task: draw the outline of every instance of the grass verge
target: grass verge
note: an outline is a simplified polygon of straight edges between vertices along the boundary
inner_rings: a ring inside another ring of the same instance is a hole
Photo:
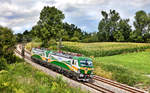
[[[38,70],[32,67],[28,64],[24,62],[20,63],[17,63],[9,65],[7,70],[1,70],[0,73],[0,89],[1,93],[80,93],[84,93],[84,92],[77,88],[73,88],[68,85],[68,84],[59,77],[55,78],[53,78]]]

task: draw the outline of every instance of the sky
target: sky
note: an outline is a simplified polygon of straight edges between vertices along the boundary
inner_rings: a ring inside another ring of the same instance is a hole
[[[30,30],[32,27],[32,26],[36,25],[37,21],[39,20],[40,12],[43,8],[45,6],[54,6],[60,10],[65,14],[65,19],[62,21],[74,24],[79,27],[84,31],[91,32],[98,31],[98,26],[99,22],[102,18],[101,11],[103,10],[109,12],[110,9],[115,10],[120,13],[121,18],[125,18],[123,19],[129,18],[130,20],[130,22],[131,26],[134,20],[135,13],[140,10],[144,10],[146,13],[150,13],[150,0],[0,0],[0,25],[9,27],[10,28],[15,32],[13,33],[22,33],[26,30]]]

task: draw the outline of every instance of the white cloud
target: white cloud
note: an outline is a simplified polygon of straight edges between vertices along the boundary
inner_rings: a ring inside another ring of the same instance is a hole
[[[133,18],[136,11],[139,10],[143,9],[147,12],[150,12],[150,11],[146,10],[145,9],[149,7],[150,3],[150,0],[125,0],[123,1],[117,0],[74,0],[0,0],[0,5],[1,3],[0,10],[0,24],[4,26],[7,26],[11,28],[16,32],[21,32],[27,29],[31,29],[32,26],[36,24],[36,23],[39,19],[40,12],[44,6],[48,5],[49,6],[56,6],[56,7],[64,12],[66,17],[65,21],[70,22],[68,23],[73,23],[78,26],[87,31],[92,31],[92,29],[96,30],[98,25],[98,23],[101,18],[101,11],[104,10],[109,11],[110,9],[114,9],[118,11],[116,12],[119,12],[122,18],[130,18],[133,22]]]
[[[129,3],[135,7],[143,7],[150,4],[150,0],[131,0],[133,1]]]

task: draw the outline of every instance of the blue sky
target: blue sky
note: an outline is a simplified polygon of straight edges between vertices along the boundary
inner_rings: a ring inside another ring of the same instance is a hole
[[[101,11],[104,10],[108,12],[110,9],[114,9],[119,13],[122,18],[129,18],[130,20],[130,24],[132,25],[136,11],[143,10],[148,13],[150,13],[150,0],[0,0],[0,25],[9,27],[10,28],[16,33],[21,33],[27,29],[28,30],[29,30],[36,24],[39,19],[40,12],[44,6],[54,6],[62,11],[65,15],[65,22],[72,23],[76,25],[82,29],[83,30],[88,32],[92,32],[97,31],[98,25],[99,22],[102,17],[101,15]]]

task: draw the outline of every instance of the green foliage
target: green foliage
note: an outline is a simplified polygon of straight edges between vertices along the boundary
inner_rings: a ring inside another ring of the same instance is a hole
[[[122,31],[117,31],[114,36],[115,39],[117,39],[115,40],[119,42],[124,41],[124,37],[122,33],[120,32]]]
[[[72,41],[74,42],[79,41],[79,38],[77,37],[72,37],[71,40]]]
[[[48,49],[53,50],[57,50],[57,43],[55,39],[51,39],[48,43],[49,43],[49,45]]]
[[[87,43],[90,42],[97,42],[98,41],[98,37],[96,32],[92,32],[94,33],[91,33],[91,37],[89,37]]]
[[[23,38],[23,34],[19,33],[17,34],[16,35],[16,41],[19,43],[23,41],[22,36]]]
[[[57,43],[55,39],[51,39],[49,42],[50,45],[57,45]]]
[[[99,23],[98,29],[99,31],[97,34],[99,41],[116,41],[120,42],[124,41],[128,42],[126,41],[137,42],[149,42],[150,30],[150,15],[146,13],[147,12],[141,10],[136,12],[134,24],[135,29],[133,32],[130,25],[129,24],[129,19],[121,19],[121,18],[118,13],[114,10],[110,10],[110,12],[108,13],[104,11],[101,12],[101,13],[103,17]]]
[[[104,35],[105,39],[105,41],[114,41],[114,36],[113,38],[114,32],[118,31],[117,30],[117,26],[118,22],[120,19],[119,13],[114,10],[110,10],[109,15],[107,12],[103,11],[101,13],[103,17],[99,24],[98,28],[100,35],[99,33],[100,37],[99,35],[100,38],[102,34]]]
[[[1,59],[0,57],[0,71],[7,68],[7,63],[6,59],[2,57]]]
[[[35,93],[68,93],[85,93],[82,91],[78,88],[73,88],[69,86],[66,82],[61,79],[61,77],[53,78],[38,70],[32,67],[28,64],[23,62],[24,63],[18,63],[10,65],[7,67],[9,68],[8,71],[4,70],[0,71],[0,89],[2,93]]]
[[[80,31],[82,30],[73,24],[63,23],[63,28],[66,34],[62,37],[66,37],[62,39],[65,40],[70,41],[70,39],[68,38],[76,37],[81,40],[81,38],[82,40],[85,35],[83,35],[84,33]],[[66,38],[67,38],[67,39],[66,40]]]
[[[47,47],[49,46],[48,43],[49,40],[55,38],[53,39],[60,38],[62,37],[64,32],[63,29],[63,25],[62,21],[65,17],[63,13],[61,13],[63,12],[54,7],[45,6],[42,10],[40,14],[40,19],[37,24],[37,25],[33,27],[32,32],[33,33],[43,41],[42,44],[43,47]]]
[[[114,33],[114,36],[115,40],[120,42],[121,41],[129,41],[130,34],[129,34],[132,30],[131,31],[131,26],[128,24],[129,20],[130,19],[125,19],[123,20],[121,19],[118,24],[117,32]]]
[[[32,41],[32,37],[33,37],[31,32],[27,30],[26,30],[22,33],[24,34],[18,33],[14,36],[16,36],[16,41],[19,43],[24,42],[28,42]]]
[[[146,37],[143,37],[147,35],[148,36],[150,33],[149,34],[150,29],[149,31],[150,25],[150,17],[147,13],[146,15],[146,12],[145,12],[141,10],[142,11],[137,11],[135,17],[134,25],[135,29],[133,33],[132,31],[131,38],[131,40],[135,42],[147,42],[147,41],[149,37],[146,38]]]
[[[139,76],[132,72],[133,71],[129,71],[129,69],[125,68],[125,67],[113,64],[104,64],[101,66],[104,70],[112,72],[112,78],[117,81],[122,83],[127,84],[131,86],[136,85],[134,84],[141,82],[139,80]]]
[[[142,36],[140,35],[135,31],[134,31],[130,33],[130,41],[135,42],[144,42],[144,40]]]
[[[42,42],[40,38],[36,37],[33,37],[32,40],[32,42]]]
[[[0,26],[0,58],[3,58],[0,60],[7,60],[5,62],[9,63],[7,64],[14,63],[16,61],[16,57],[15,57],[13,52],[15,47],[16,39],[14,35],[13,34],[12,30],[6,27],[4,27]]]
[[[101,21],[99,23],[98,29],[99,31],[97,35],[98,35],[99,42],[100,41],[119,41],[117,42],[124,41],[128,41],[129,39],[129,34],[132,30],[131,31],[131,26],[128,24],[129,20],[130,19],[121,19],[120,15],[119,14],[119,13],[114,10],[110,10],[110,12],[108,13],[104,11],[101,12],[101,13],[103,17]]]

